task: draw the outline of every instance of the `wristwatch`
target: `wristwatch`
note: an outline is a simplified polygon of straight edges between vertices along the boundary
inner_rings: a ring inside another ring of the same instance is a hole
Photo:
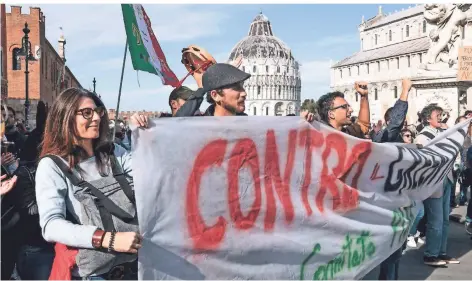
[[[105,235],[105,231],[101,230],[102,229],[97,229],[94,233],[92,239],[92,246],[96,249],[98,249],[102,247],[102,243]]]

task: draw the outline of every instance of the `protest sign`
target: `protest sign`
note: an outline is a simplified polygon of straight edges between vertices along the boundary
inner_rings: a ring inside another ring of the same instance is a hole
[[[457,77],[458,81],[472,81],[472,46],[465,46],[459,48],[459,52],[458,59],[459,57],[458,68],[458,72]]]
[[[133,172],[140,230],[144,237],[143,247],[139,250],[139,279],[360,279],[401,246],[404,242],[417,213],[416,203],[430,196],[438,188],[442,188],[444,178],[450,170],[464,140],[466,122],[458,125],[439,136],[427,147],[420,149],[413,145],[397,144],[378,144],[348,136],[320,123],[309,124],[298,117],[231,117],[169,118],[152,121],[149,130],[133,130]]]

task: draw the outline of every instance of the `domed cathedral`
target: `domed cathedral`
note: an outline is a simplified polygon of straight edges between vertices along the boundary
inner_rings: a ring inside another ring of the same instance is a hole
[[[271,24],[266,16],[261,13],[252,21],[248,35],[238,42],[232,50],[230,54],[229,61],[233,61],[242,55],[242,63],[239,68],[244,71],[251,74],[251,78],[246,81],[244,85],[247,93],[246,104],[246,112],[248,115],[269,116],[285,116],[289,114],[299,115],[301,100],[301,92],[300,65],[294,58],[289,47],[281,40],[274,36]]]

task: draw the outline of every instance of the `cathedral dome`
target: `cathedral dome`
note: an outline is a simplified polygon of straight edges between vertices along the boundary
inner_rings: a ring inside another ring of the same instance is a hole
[[[274,36],[270,22],[266,16],[261,13],[255,17],[251,24],[250,30],[247,36],[236,44],[230,54],[229,60],[235,60],[239,55],[243,55],[244,58],[259,58],[290,59],[291,55],[290,49],[285,44],[282,40]]]
[[[299,65],[292,55],[290,48],[281,40],[274,36],[270,20],[260,12],[251,23],[248,34],[234,46],[230,54],[228,61],[233,61],[242,55],[242,61],[240,67],[241,70],[251,74],[251,77],[245,81],[244,86],[247,94],[246,101],[246,114],[251,115],[282,116],[289,114],[298,114],[300,107],[301,80],[300,75]]]

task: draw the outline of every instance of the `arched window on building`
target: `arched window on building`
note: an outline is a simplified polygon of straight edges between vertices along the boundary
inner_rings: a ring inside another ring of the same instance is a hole
[[[375,96],[375,100],[378,100],[378,90],[377,87],[374,91],[374,96],[375,94],[374,98]]]
[[[407,59],[408,67],[411,67],[411,56],[409,55],[407,55]]]
[[[266,70],[267,74],[269,71],[269,67],[270,66],[266,65]]]
[[[398,89],[396,85],[394,88],[394,98],[397,99],[398,97]]]
[[[12,69],[15,70],[21,70],[21,56],[20,58],[21,49],[19,48],[14,48],[12,52]]]
[[[364,50],[364,41],[365,40],[361,39],[361,50]]]
[[[379,44],[378,43],[378,34],[375,34],[375,45]]]
[[[269,107],[268,106],[264,109],[266,109],[266,116],[270,115],[269,114]]]
[[[256,73],[257,68],[255,67],[257,66],[253,66],[253,73]]]
[[[393,31],[389,30],[389,40],[391,43],[392,39],[392,32]]]
[[[255,105],[253,108],[253,114],[254,116],[257,115],[257,109]]]
[[[367,74],[370,74],[370,68],[369,63],[366,64],[367,70]]]
[[[278,96],[280,99],[281,93],[281,86],[279,86],[278,89]]]
[[[360,75],[360,68],[361,67],[357,66],[357,75]]]
[[[280,73],[280,66],[277,66],[277,73]]]
[[[380,61],[377,61],[377,67],[379,74],[381,70]]]
[[[400,61],[398,57],[396,59],[397,69],[401,68],[400,67]]]
[[[423,23],[423,33],[426,33],[426,20],[424,20]]]
[[[422,63],[422,55],[420,52],[419,57],[419,62]]]
[[[409,25],[406,25],[406,29],[405,27],[406,31],[406,37],[409,37]]]
[[[260,95],[261,93],[261,86],[257,86],[257,95]]]

